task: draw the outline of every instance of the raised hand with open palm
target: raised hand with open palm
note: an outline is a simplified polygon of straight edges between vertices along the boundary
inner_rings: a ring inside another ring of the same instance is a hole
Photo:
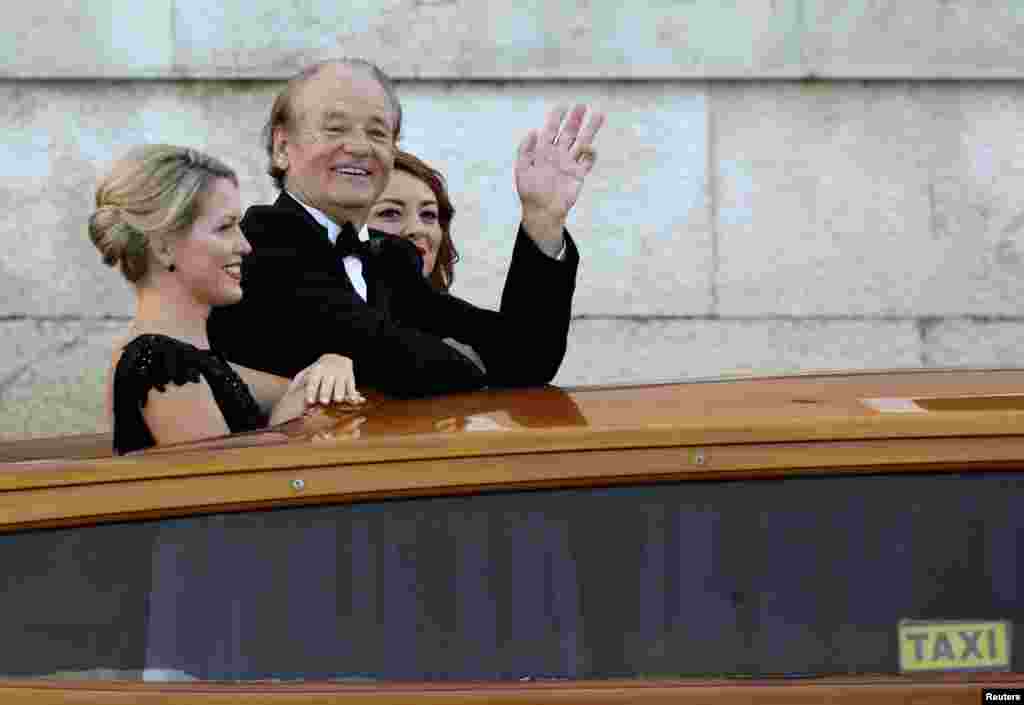
[[[543,252],[553,256],[563,247],[562,232],[567,215],[576,202],[582,189],[584,181],[596,162],[596,152],[591,144],[606,119],[601,112],[592,111],[586,124],[587,106],[578,103],[570,112],[564,105],[555,106],[548,114],[542,129],[530,131],[519,145],[515,167],[515,181],[522,207],[523,223],[527,233]]]

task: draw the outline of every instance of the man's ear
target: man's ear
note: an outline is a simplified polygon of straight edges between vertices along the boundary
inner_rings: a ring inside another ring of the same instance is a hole
[[[286,170],[289,165],[288,152],[287,148],[289,139],[287,127],[280,125],[273,129],[273,156],[274,164],[277,168]]]

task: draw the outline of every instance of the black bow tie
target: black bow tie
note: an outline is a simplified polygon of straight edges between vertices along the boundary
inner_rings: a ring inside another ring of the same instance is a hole
[[[334,244],[335,250],[339,257],[345,257],[352,256],[361,257],[364,253],[364,244],[360,241],[356,230],[351,222],[346,222],[342,227]]]
[[[369,240],[365,242],[360,241],[356,230],[352,223],[348,222],[343,225],[334,244],[335,252],[342,258],[350,256],[356,256],[365,263],[367,257],[380,257],[382,249],[393,243],[400,242],[399,248],[405,248],[411,256],[415,259],[417,272],[422,269],[422,257],[417,249],[409,243],[403,242],[403,238],[387,233],[367,228]]]

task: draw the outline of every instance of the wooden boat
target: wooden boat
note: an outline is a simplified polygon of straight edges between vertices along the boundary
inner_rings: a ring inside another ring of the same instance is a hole
[[[710,380],[632,386],[499,390],[404,402],[372,395],[366,407],[322,409],[273,429],[111,458],[109,435],[0,443],[0,626],[0,703],[748,703],[978,703],[983,687],[1024,687],[1024,657],[1011,647],[1012,628],[1024,623],[1024,566],[1016,543],[1024,529],[1024,370],[915,370]],[[953,653],[943,672],[917,671],[950,656],[899,627],[962,630],[967,622],[979,624],[974,653]],[[985,653],[978,635],[992,624],[1003,630]],[[903,658],[917,646],[915,665]]]

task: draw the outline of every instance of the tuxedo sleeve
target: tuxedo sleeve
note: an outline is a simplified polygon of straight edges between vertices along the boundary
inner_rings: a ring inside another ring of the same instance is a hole
[[[546,384],[554,378],[565,356],[579,254],[574,242],[567,232],[563,233],[566,243],[565,257],[561,261],[544,254],[520,226],[501,300],[500,312],[482,309],[454,296],[421,292],[414,296],[405,293],[396,307],[402,317],[422,330],[440,337],[451,337],[473,347],[482,359],[487,371],[487,383],[492,386],[530,386]]]
[[[208,327],[212,345],[234,362],[291,378],[325,353],[336,353],[353,359],[357,386],[372,388],[397,396],[414,397],[477,389],[487,384],[483,374],[471,361],[438,338],[423,331],[397,325],[388,315],[367,305],[341,277],[332,250],[309,248],[308,233],[293,233],[305,225],[293,215],[270,209],[243,220],[242,227],[254,250],[243,265],[243,298],[240,304],[214,309]]]

